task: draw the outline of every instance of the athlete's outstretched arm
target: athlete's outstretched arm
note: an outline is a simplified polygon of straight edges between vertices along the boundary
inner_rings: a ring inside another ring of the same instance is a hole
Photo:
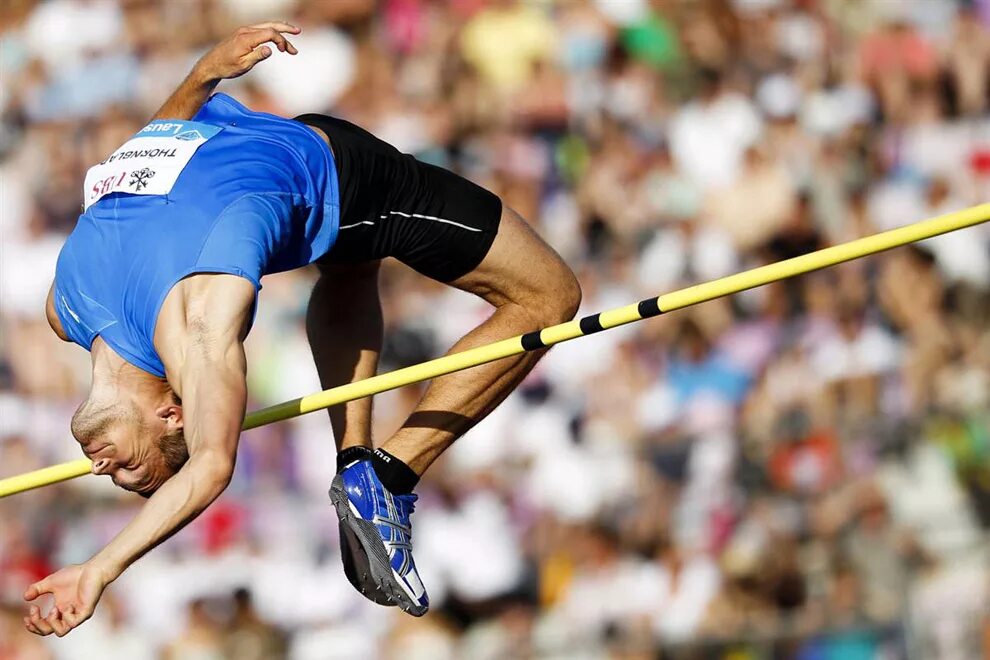
[[[256,64],[273,54],[271,48],[265,44],[270,42],[279,50],[294,55],[298,53],[296,49],[282,34],[299,34],[299,28],[285,22],[267,22],[239,28],[232,36],[216,45],[199,60],[177,89],[156,113],[152,119],[191,119],[205,102],[220,80],[239,77],[249,71]]]
[[[54,605],[46,616],[35,606],[24,622],[29,631],[42,635],[54,633],[61,637],[91,617],[104,588],[136,560],[187,524],[220,495],[231,479],[246,403],[246,363],[242,343],[255,299],[254,286],[246,280],[229,274],[189,277],[171,292],[161,313],[167,317],[164,327],[160,319],[155,343],[169,341],[168,351],[159,350],[171,384],[182,397],[184,432],[190,458],[178,472],[159,487],[136,516],[105,548],[84,564],[67,567],[28,587],[24,598],[30,601],[48,592],[54,596]]]

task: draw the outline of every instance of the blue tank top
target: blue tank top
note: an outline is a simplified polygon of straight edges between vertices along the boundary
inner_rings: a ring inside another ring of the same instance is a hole
[[[166,373],[152,342],[157,318],[168,291],[180,280],[194,273],[229,273],[248,279],[260,291],[262,275],[298,268],[317,260],[333,246],[339,225],[339,199],[337,173],[331,150],[317,134],[299,122],[249,110],[225,94],[214,94],[191,121],[154,121],[99,166],[100,176],[117,164],[123,169],[88,186],[84,193],[94,199],[79,219],[59,254],[54,283],[54,303],[60,322],[71,340],[89,350],[97,334],[126,361],[161,378]],[[183,166],[169,161],[194,147],[195,151]]]

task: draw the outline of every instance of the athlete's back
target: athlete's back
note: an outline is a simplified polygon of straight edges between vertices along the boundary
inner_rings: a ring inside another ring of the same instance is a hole
[[[126,360],[149,372],[163,377],[164,369],[152,343],[157,314],[169,290],[181,279],[197,272],[231,273],[246,278],[260,288],[260,276],[306,265],[326,253],[334,242],[339,222],[337,175],[329,147],[310,129],[297,121],[249,111],[228,96],[217,93],[190,122],[164,120],[153,122],[106,160],[89,171],[86,183],[86,208],[59,255],[54,286],[54,304],[65,332],[73,341],[88,349],[97,333]]]

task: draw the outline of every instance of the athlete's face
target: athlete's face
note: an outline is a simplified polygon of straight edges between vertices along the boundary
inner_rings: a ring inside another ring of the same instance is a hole
[[[128,424],[116,424],[114,429],[98,438],[82,444],[84,453],[93,461],[92,473],[99,475],[109,475],[116,486],[139,493],[150,492],[165,480],[161,478],[163,462],[151,449],[151,444],[138,429],[133,428]]]
[[[143,410],[140,405],[117,405],[97,411],[95,420],[89,420],[99,428],[97,433],[75,433],[84,453],[93,461],[93,474],[110,476],[115,485],[148,497],[176,472],[174,461],[170,461],[163,450],[163,437],[173,430],[174,420],[162,415],[157,415],[155,410]],[[74,422],[73,426],[74,432],[79,425]]]

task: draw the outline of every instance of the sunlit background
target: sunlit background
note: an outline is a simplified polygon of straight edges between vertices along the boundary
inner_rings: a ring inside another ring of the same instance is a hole
[[[94,619],[64,639],[38,640],[21,629],[24,586],[63,565],[88,559],[144,502],[93,476],[0,501],[0,659],[446,658],[955,659],[990,657],[988,530],[990,519],[990,240],[980,227],[555,348],[510,399],[427,473],[413,521],[416,553],[434,608],[422,621],[366,602],[346,582],[340,566],[336,519],[326,495],[335,459],[328,420],[322,412],[244,434],[235,480],[217,505],[111,585]],[[243,79],[220,87],[254,109],[286,115],[319,111],[349,118],[402,149],[488,186],[533,223],[579,273],[586,314],[988,200],[990,189],[990,2],[939,0],[79,0],[1,0],[0,13],[0,477],[80,457],[67,423],[89,384],[88,354],[56,339],[45,324],[44,303],[60,246],[78,218],[84,172],[145,123],[201,53],[241,24],[287,18],[302,27],[297,58],[276,54]],[[248,342],[251,409],[320,389],[304,337],[303,314],[314,273],[305,269],[266,279],[257,324]],[[435,357],[488,313],[485,305],[391,264],[382,273],[387,336],[383,370]],[[416,401],[417,388],[378,397],[376,438],[386,438]]]

